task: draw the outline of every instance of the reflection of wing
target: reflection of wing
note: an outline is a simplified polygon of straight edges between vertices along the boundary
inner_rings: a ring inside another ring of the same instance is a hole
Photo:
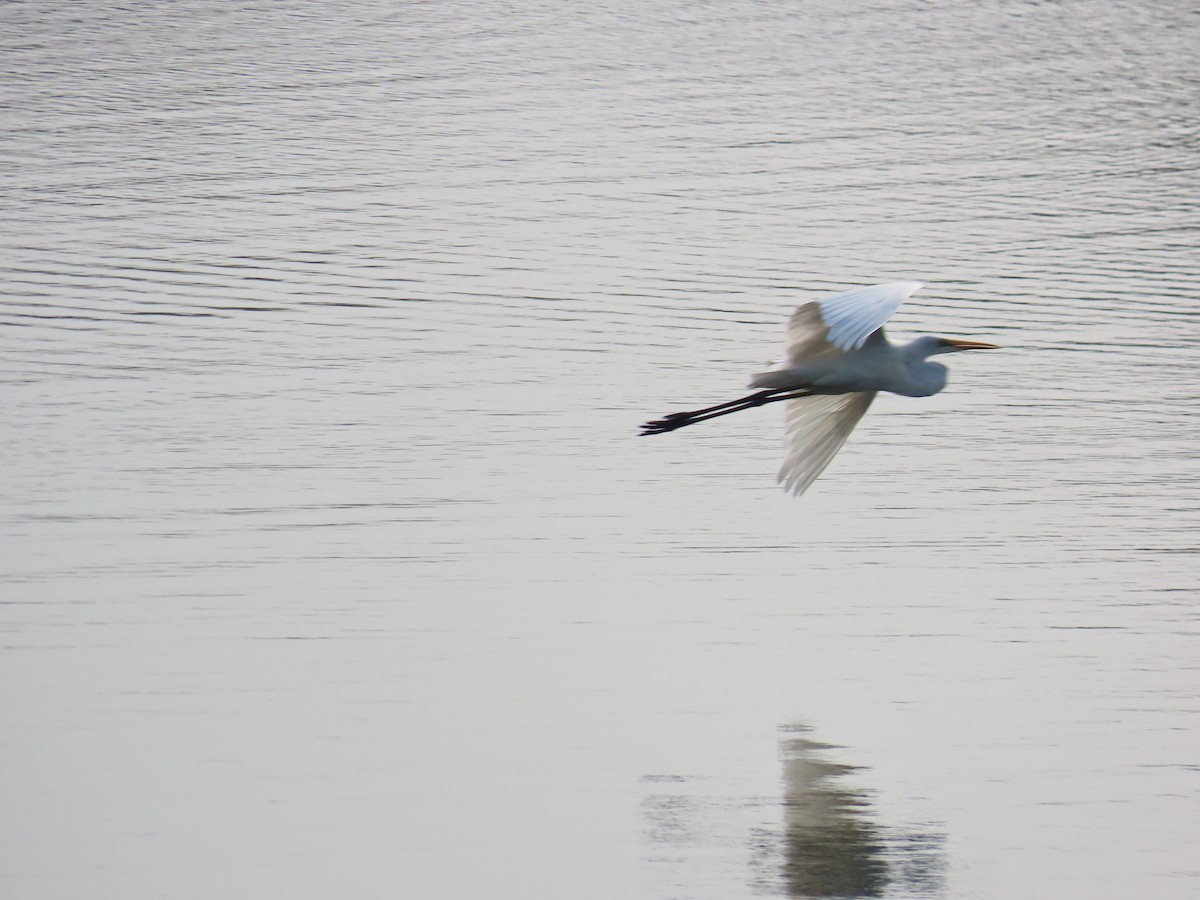
[[[786,433],[787,455],[778,475],[778,481],[797,496],[803,493],[821,473],[844,443],[875,397],[875,391],[834,395],[813,395],[790,400],[786,404]]]
[[[804,729],[784,726],[789,735],[781,740],[784,782],[784,832],[782,869],[788,898],[875,898],[895,894],[888,889],[909,880],[889,867],[888,858],[891,823],[884,827],[878,820],[868,792],[846,777],[857,769],[831,759],[828,753],[839,749],[803,736]],[[904,844],[905,868],[920,866],[916,858],[908,857],[909,847]],[[916,840],[913,848],[924,847]]]
[[[816,353],[832,348],[844,351],[860,348],[870,335],[880,328],[907,298],[923,285],[912,282],[901,282],[861,288],[802,305],[793,314],[788,325],[787,352],[790,363],[795,364]]]

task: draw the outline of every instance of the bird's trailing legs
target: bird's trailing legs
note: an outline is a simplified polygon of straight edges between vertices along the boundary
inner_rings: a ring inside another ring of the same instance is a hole
[[[811,391],[804,389],[777,388],[764,390],[724,403],[701,409],[670,414],[660,419],[647,422],[642,427],[642,436],[668,432],[694,423],[771,403],[811,395]]]

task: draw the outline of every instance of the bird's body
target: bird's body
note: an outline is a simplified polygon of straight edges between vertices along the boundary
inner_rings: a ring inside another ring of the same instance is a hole
[[[818,354],[782,369],[771,370],[754,376],[750,386],[760,388],[805,388],[815,394],[836,394],[865,391],[886,391],[912,397],[926,397],[940,392],[946,385],[947,369],[943,365],[926,361],[928,355],[949,351],[928,346],[938,338],[920,338],[906,345],[897,346],[890,343],[877,331],[877,336],[856,350]]]
[[[644,425],[642,434],[658,434],[708,419],[777,401],[787,401],[788,454],[778,477],[787,489],[799,495],[817,478],[840,448],[880,390],[911,397],[928,397],[943,390],[947,381],[947,367],[927,360],[930,356],[970,349],[993,349],[995,344],[925,336],[903,345],[890,344],[882,327],[903,301],[922,286],[918,283],[904,282],[862,288],[803,304],[793,314],[788,325],[787,358],[783,367],[755,375],[751,383],[757,393],[708,408],[672,414]]]

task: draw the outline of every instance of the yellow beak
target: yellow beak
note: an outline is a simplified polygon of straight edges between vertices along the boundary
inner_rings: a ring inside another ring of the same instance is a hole
[[[998,345],[976,341],[952,339],[946,339],[946,343],[960,350],[987,349],[1003,349]]]

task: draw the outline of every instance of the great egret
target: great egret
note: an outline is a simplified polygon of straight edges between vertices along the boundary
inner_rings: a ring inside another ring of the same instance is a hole
[[[947,367],[926,360],[935,355],[971,349],[999,349],[995,344],[923,335],[902,347],[889,343],[882,327],[905,300],[923,286],[915,282],[900,282],[865,287],[802,304],[789,319],[786,343],[787,356],[783,367],[754,375],[750,385],[759,391],[735,400],[701,409],[671,414],[643,425],[642,435],[660,434],[709,419],[774,402],[786,401],[787,454],[778,476],[786,491],[801,495],[828,465],[881,390],[917,398],[939,393],[947,385]]]

